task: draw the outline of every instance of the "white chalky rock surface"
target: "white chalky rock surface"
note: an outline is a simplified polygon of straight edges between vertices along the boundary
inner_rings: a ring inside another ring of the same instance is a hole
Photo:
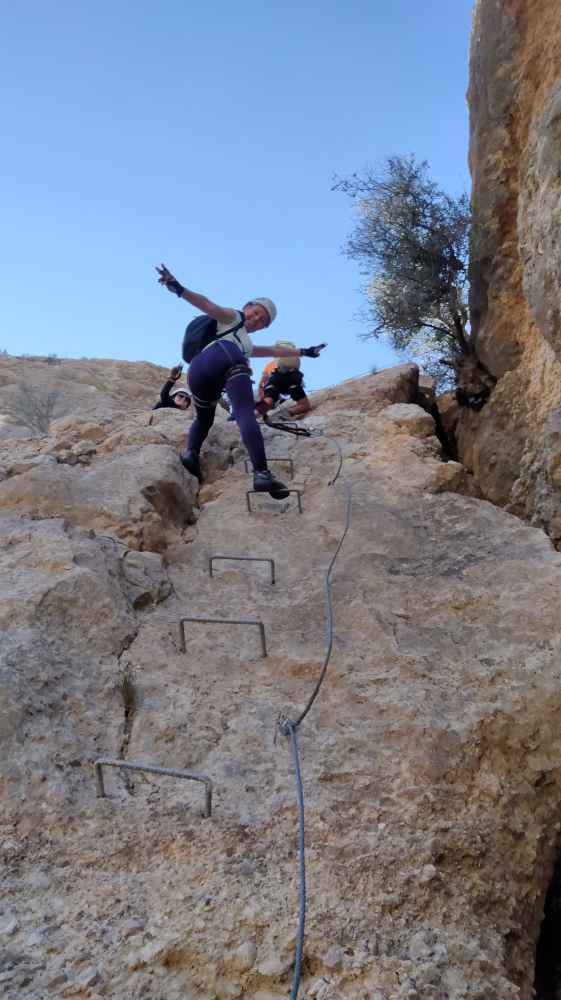
[[[281,1000],[290,990],[297,915],[297,818],[290,743],[277,732],[278,716],[302,709],[321,669],[324,647],[323,576],[345,525],[344,483],[329,485],[339,458],[328,436],[302,440],[267,431],[269,454],[292,456],[304,507],[253,496],[254,514],[246,509],[244,458],[235,427],[220,421],[209,446],[210,480],[197,497],[192,479],[174,459],[185,426],[175,414],[158,414],[152,423],[140,412],[86,432],[98,449],[88,465],[49,464],[41,479],[36,464],[70,430],[4,447],[3,461],[31,466],[0,482],[2,837],[1,922],[4,948],[0,984],[8,1000],[78,997],[138,1000]],[[418,434],[420,414],[388,421],[387,410],[415,401],[416,368],[405,366],[318,394],[307,426],[338,438],[345,456],[344,475],[352,490],[352,521],[333,575],[335,634],[332,660],[321,693],[300,732],[306,798],[308,911],[301,997],[359,1000],[530,999],[535,945],[559,827],[561,670],[559,623],[561,557],[543,534],[485,502],[446,490],[467,486],[456,463],[447,479],[435,437]],[[96,799],[93,762],[101,755],[195,770],[214,780],[213,817],[203,819],[203,787],[192,782],[105,769],[106,799]],[[256,627],[186,624],[187,652],[181,652],[179,621],[198,616],[263,620],[270,654],[263,659]],[[267,565],[219,562],[211,579],[207,563],[212,554],[275,558],[277,583],[270,586]],[[109,526],[102,532],[83,485],[88,477],[106,491]],[[163,471],[175,501],[143,510],[148,485],[162,495]],[[107,467],[123,460],[125,501]],[[182,497],[186,521],[176,515]]]

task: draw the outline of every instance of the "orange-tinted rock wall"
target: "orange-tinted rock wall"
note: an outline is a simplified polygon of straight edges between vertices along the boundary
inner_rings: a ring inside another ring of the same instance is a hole
[[[469,96],[471,116],[470,164],[473,178],[474,232],[472,258],[472,320],[480,357],[499,380],[490,402],[480,414],[463,413],[459,435],[461,457],[475,472],[487,497],[545,527],[559,545],[561,536],[561,4],[555,0],[477,0],[474,15]]]

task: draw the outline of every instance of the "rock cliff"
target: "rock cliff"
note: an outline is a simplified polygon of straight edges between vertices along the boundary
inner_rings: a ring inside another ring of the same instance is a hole
[[[277,719],[302,707],[318,676],[324,648],[323,576],[345,526],[346,496],[341,484],[328,485],[339,461],[330,436],[339,440],[352,499],[350,528],[334,572],[335,641],[327,679],[300,736],[306,798],[309,897],[302,996],[324,1000],[531,999],[537,936],[558,842],[561,781],[559,601],[561,558],[543,532],[472,496],[469,476],[458,463],[442,463],[431,417],[415,405],[417,370],[407,365],[320,393],[307,423],[318,435],[303,440],[267,430],[268,452],[302,493],[303,513],[294,502],[253,496],[251,514],[245,505],[248,479],[236,429],[221,417],[207,448],[207,480],[200,493],[175,456],[188,416],[148,409],[164,373],[129,368],[132,385],[147,379],[135,406],[120,393],[120,410],[66,414],[46,436],[6,440],[2,446],[0,494],[0,707],[2,862],[0,983],[7,998],[111,998],[117,1000],[203,1000],[245,997],[280,1000],[289,990],[297,913],[296,800],[289,742],[278,733]],[[133,772],[105,771],[106,798],[96,798],[93,762],[101,756],[194,770],[214,781],[213,818],[204,819],[202,789],[195,783]],[[182,618],[202,616],[263,620],[269,655],[262,657],[256,628],[187,623],[184,649],[179,624]],[[274,558],[277,582],[271,585],[268,564],[218,562],[209,576],[212,555]]]
[[[459,431],[460,456],[473,470],[486,496],[546,529],[559,547],[561,538],[561,242],[559,237],[561,216],[561,7],[557,0],[478,0],[475,6],[469,96],[471,116],[471,142],[470,159],[473,182],[474,230],[472,265],[472,318],[479,354],[499,382],[490,401],[479,414],[463,413]]]

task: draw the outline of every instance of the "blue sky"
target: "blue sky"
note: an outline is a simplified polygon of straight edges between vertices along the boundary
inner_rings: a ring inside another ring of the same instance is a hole
[[[172,0],[163,5],[143,0],[23,0],[2,10],[0,73],[4,146],[0,172],[3,237],[0,248],[0,348],[12,353],[122,358],[170,365],[178,359],[183,326],[195,313],[157,285],[152,266],[163,260],[185,284],[226,306],[239,306],[254,295],[274,298],[280,312],[272,331],[255,337],[256,343],[289,338],[303,346],[327,339],[329,347],[320,360],[305,363],[307,383],[313,389],[394,361],[392,353],[379,342],[356,339],[366,328],[358,316],[362,305],[358,267],[339,252],[352,226],[351,202],[331,189],[333,174],[348,175],[397,152],[428,159],[435,179],[450,191],[468,190],[466,89],[471,0],[362,0],[268,3],[246,0],[201,5]]]

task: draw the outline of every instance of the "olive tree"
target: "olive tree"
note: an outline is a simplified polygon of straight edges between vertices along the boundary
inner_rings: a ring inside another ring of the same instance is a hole
[[[467,303],[469,250],[471,218],[469,201],[466,195],[450,196],[431,180],[427,162],[416,162],[414,157],[391,156],[379,170],[367,169],[364,174],[336,180],[334,190],[345,192],[354,200],[358,220],[342,252],[358,262],[365,280],[364,287],[371,326],[364,338],[386,336],[396,352],[419,360],[425,369],[435,376],[440,385],[456,384],[459,402],[479,408],[483,404],[495,381],[477,358],[474,344],[470,334]],[[463,380],[469,388],[462,389]]]

